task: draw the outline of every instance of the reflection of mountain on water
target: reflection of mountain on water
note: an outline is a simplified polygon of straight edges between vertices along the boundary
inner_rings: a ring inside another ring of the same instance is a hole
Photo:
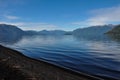
[[[5,36],[1,38],[0,36],[0,43],[7,44],[12,44],[16,43],[22,39],[22,36],[11,37],[7,37]]]
[[[105,35],[90,35],[92,36],[84,35],[74,35],[74,37],[78,40],[82,40],[95,41],[107,41],[111,39],[107,36]]]

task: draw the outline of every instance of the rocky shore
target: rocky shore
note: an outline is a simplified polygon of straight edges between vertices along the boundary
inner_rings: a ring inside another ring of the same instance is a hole
[[[4,47],[0,45],[0,80],[105,80],[103,79],[89,75],[81,73],[77,73],[70,70],[69,70],[59,67],[56,66],[43,61],[36,60],[25,56],[21,53],[17,51]]]

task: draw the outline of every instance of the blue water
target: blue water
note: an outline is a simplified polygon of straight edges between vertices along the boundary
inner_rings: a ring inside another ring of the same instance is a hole
[[[17,42],[13,44],[3,44],[5,45],[12,48],[17,50],[21,52],[25,55],[39,60],[44,60],[50,63],[63,67],[79,72],[83,72],[94,75],[103,76],[112,78],[116,79],[120,79],[120,42],[118,41],[111,40],[107,38],[100,38],[102,37],[96,38],[91,38],[77,37],[70,35],[65,35],[63,36],[43,36],[25,37],[23,38]]]

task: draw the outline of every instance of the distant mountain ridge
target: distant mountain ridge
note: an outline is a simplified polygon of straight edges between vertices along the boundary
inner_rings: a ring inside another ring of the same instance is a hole
[[[104,25],[102,26],[93,26],[85,28],[79,28],[73,31],[73,35],[78,35],[79,36],[80,35],[85,36],[89,36],[98,35],[96,36],[102,35],[110,30],[115,26],[111,25]]]
[[[66,31],[60,30],[55,30],[47,31],[49,30],[35,31],[31,30],[25,31],[17,27],[18,26],[4,24],[0,24],[0,34],[6,36],[12,34],[10,35],[14,36],[18,35],[16,36],[21,35],[21,36],[24,35],[62,35],[66,33]]]
[[[8,42],[13,43],[11,42],[20,41],[18,40],[22,39],[22,37],[26,36],[30,36],[43,35],[57,36],[60,35],[58,36],[63,35],[67,32],[66,31],[58,30],[46,31],[48,30],[36,31],[28,30],[30,31],[25,31],[17,27],[17,26],[5,24],[0,24],[0,42],[6,42],[4,43]]]
[[[58,30],[53,30],[49,31],[45,30],[40,31],[36,31],[28,30],[30,31],[25,31],[26,35],[54,35],[52,36],[57,35],[63,35],[67,32],[66,31]]]
[[[43,35],[48,36],[59,36],[68,35],[72,35],[78,38],[78,37],[81,38],[97,39],[100,39],[98,38],[103,37],[103,34],[109,31],[110,32],[111,32],[110,30],[114,31],[115,30],[111,30],[115,27],[112,25],[107,25],[99,26],[95,26],[84,28],[80,29],[82,28],[79,28],[75,30],[71,31],[55,30],[47,31],[49,30],[35,31],[31,30],[27,31],[25,31],[17,27],[18,26],[4,24],[0,24],[0,42],[5,42],[9,41],[14,42],[12,41],[16,42],[14,41],[19,41],[22,37],[27,36],[39,36],[37,35],[41,36],[39,35],[45,36]],[[120,31],[116,31],[119,32],[120,32]]]
[[[17,27],[13,25],[1,24],[0,25],[0,38],[4,39],[5,37],[9,38],[20,37],[25,36],[40,35],[53,35],[51,36],[56,35],[76,35],[80,36],[78,35],[83,36],[91,36],[98,35],[96,36],[102,35],[110,30],[115,26],[111,25],[107,25],[99,26],[95,26],[84,28],[80,29],[82,28],[75,29],[77,30],[70,31],[66,32],[68,31],[58,30],[53,30],[49,31],[45,30],[39,31],[34,31],[30,30],[28,31],[24,31]]]

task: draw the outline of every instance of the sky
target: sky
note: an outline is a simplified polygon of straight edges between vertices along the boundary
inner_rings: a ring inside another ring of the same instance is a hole
[[[81,28],[91,26],[97,25],[114,24],[119,24],[120,22],[120,0],[0,0],[0,24],[10,24],[15,25],[24,30],[38,30],[36,31],[43,30],[54,30],[58,29],[62,30],[66,30],[68,31],[73,30],[77,28]]]

